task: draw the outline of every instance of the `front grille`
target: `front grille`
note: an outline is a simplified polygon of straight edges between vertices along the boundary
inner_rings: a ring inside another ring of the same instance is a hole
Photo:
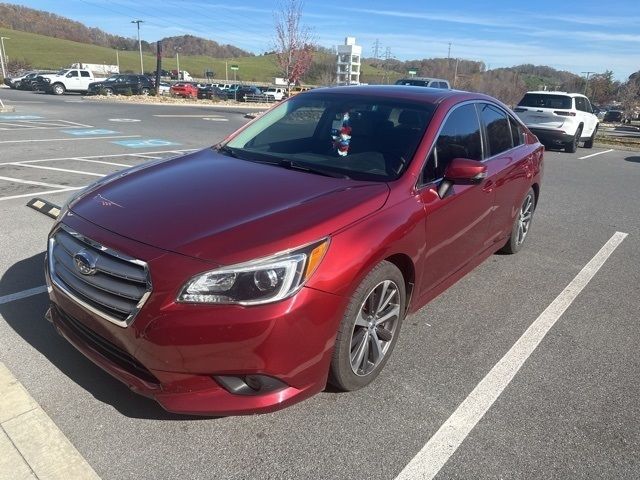
[[[151,292],[151,284],[148,269],[145,263],[103,246],[62,225],[50,238],[48,252],[50,276],[54,284],[75,301],[99,316],[121,327],[125,327],[131,324]]]
[[[153,374],[137,360],[132,356],[93,331],[74,318],[64,312],[60,309],[56,308],[59,317],[67,328],[87,345],[110,361],[131,374],[145,381],[152,383],[159,383]]]

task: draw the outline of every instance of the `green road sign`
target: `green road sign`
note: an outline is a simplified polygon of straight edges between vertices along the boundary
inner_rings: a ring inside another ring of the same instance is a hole
[[[231,65],[230,68],[232,70],[239,70],[239,66],[237,65]]]
[[[408,73],[410,75],[416,75],[417,73],[417,71],[415,70],[409,70]]]

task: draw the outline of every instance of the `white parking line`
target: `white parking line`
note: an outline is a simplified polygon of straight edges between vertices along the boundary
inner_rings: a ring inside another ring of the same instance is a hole
[[[9,163],[12,165],[30,168],[47,170],[64,172],[69,173],[79,174],[91,176],[102,177],[106,176],[106,174],[102,174],[90,172],[68,169],[53,167],[49,167],[40,165],[26,164],[22,164],[19,162]]]
[[[66,160],[76,160],[78,161],[91,163],[102,164],[117,166],[126,167],[131,167],[134,165],[120,163],[104,161],[87,159],[82,157],[74,157],[76,158],[71,158]],[[162,158],[160,157],[152,157],[155,158]]]
[[[46,285],[39,286],[29,289],[0,297],[0,305],[22,299],[42,293],[47,291]]]
[[[94,137],[96,136],[88,137],[65,138],[43,139],[17,140],[0,141],[0,144],[15,143],[22,143],[43,142],[66,141],[72,141],[91,140],[95,141],[98,140],[113,139],[136,138],[140,138],[142,135],[128,135],[126,136]]]
[[[81,159],[108,158],[126,157],[134,155],[131,153],[121,153],[117,154],[107,154],[78,157],[61,157],[30,160],[20,160],[21,164],[55,161],[59,161]],[[143,153],[152,155],[164,153],[168,153],[181,154],[198,150],[199,149],[184,149],[180,150],[166,150],[145,152]],[[0,162],[0,165],[7,165],[14,162]],[[98,138],[92,137],[96,140]],[[138,152],[136,155],[140,155]],[[105,137],[98,137],[103,138]]]
[[[203,114],[199,115],[189,114],[190,115],[172,114],[155,114],[154,117],[167,118],[200,118],[209,117],[220,116],[218,115]]]
[[[60,188],[65,189],[70,187],[67,185],[54,184],[28,180],[19,179],[11,177],[0,176],[0,180],[3,180],[16,183],[21,183],[30,185],[45,186],[45,187]]]
[[[610,149],[608,150],[607,150],[599,152],[581,157],[578,158],[581,160],[586,159],[599,155],[608,153],[614,151],[614,149]]]
[[[76,187],[72,187],[61,189],[42,191],[16,195],[4,197],[0,197],[0,201],[10,200],[31,197],[35,197],[50,194],[54,194],[73,191],[82,189],[86,187],[86,185],[84,186]]]
[[[600,269],[609,257],[627,236],[627,233],[616,232],[556,298],[529,327],[518,340],[473,390],[396,478],[398,480],[431,479],[435,477],[480,420],[501,394],[548,332]]]
[[[150,159],[159,159],[163,157],[161,157],[144,154],[130,154],[130,155],[143,158]]]

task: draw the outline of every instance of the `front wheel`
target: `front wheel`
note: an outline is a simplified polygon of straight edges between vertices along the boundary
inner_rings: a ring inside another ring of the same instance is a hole
[[[140,90],[141,95],[146,96],[148,96],[150,93],[150,89],[145,87]]]
[[[532,188],[530,188],[522,203],[514,221],[510,237],[507,243],[501,250],[505,253],[512,254],[516,253],[521,249],[528,234],[530,228],[535,207],[535,194]]]
[[[336,387],[345,391],[357,390],[371,383],[378,375],[390,357],[398,337],[406,306],[406,291],[403,275],[395,265],[384,260],[371,270],[355,291],[342,319],[338,332],[332,360],[329,381]]]
[[[64,94],[66,89],[65,88],[63,84],[57,83],[52,86],[52,90],[53,94],[57,95],[61,95]]]

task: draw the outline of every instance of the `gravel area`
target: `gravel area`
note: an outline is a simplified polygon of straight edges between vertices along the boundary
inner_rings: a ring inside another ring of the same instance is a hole
[[[227,100],[189,99],[177,97],[163,96],[158,97],[137,95],[131,96],[107,96],[93,95],[82,97],[86,100],[113,103],[141,104],[156,105],[209,106],[227,108],[267,109],[272,107],[275,103],[243,103]]]

